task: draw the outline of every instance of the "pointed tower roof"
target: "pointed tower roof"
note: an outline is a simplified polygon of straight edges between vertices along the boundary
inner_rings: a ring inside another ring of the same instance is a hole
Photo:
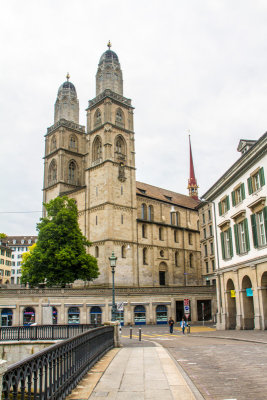
[[[198,188],[197,181],[195,176],[193,160],[192,152],[190,134],[189,136],[189,141],[190,159],[190,176],[188,181],[188,185],[189,195],[190,196],[197,200],[198,198]]]

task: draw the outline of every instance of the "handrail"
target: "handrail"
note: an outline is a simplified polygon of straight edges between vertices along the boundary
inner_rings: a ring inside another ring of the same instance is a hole
[[[114,346],[114,326],[103,326],[105,327],[96,328],[80,334],[72,338],[51,346],[31,356],[8,367],[7,371],[3,374],[3,387],[2,391],[4,400],[30,399],[31,400],[50,400],[54,399],[63,400],[72,390],[78,383],[89,369],[109,350]]]
[[[0,327],[0,341],[8,341],[37,340],[56,340],[67,339],[94,328],[96,326],[92,324],[79,324],[75,325],[45,325],[23,326]]]

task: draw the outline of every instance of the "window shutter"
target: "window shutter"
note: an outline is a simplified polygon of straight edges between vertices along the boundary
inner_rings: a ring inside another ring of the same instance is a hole
[[[255,214],[252,214],[251,217],[251,221],[252,229],[253,239],[254,247],[257,248],[258,248],[258,240],[257,233],[256,218]],[[266,228],[266,225],[265,226]]]
[[[232,191],[231,193],[232,201],[232,205],[235,206],[236,205],[235,198],[235,191]]]
[[[232,236],[232,232],[230,227],[228,230],[229,231],[229,235],[230,249],[230,256],[233,257],[233,247]]]
[[[245,187],[244,183],[241,184],[241,188],[242,200],[246,199],[245,198]]]
[[[219,214],[221,217],[222,213],[222,207],[221,202],[218,203]]]
[[[267,206],[263,208],[264,221],[265,225],[265,229],[266,239],[267,237]]]
[[[247,217],[244,221],[245,232],[246,238],[246,243],[247,251],[250,251],[250,246],[249,235],[248,226],[248,222]]]
[[[261,186],[264,186],[265,184],[264,170],[263,166],[261,169],[260,167],[259,173]]]
[[[230,205],[229,194],[226,199],[227,208],[227,212],[230,208]]]
[[[224,236],[224,232],[221,232],[221,240],[222,254],[222,258],[225,259],[225,251]]]
[[[252,194],[253,190],[252,185],[252,178],[250,177],[247,179],[248,189],[249,194]]]
[[[236,248],[236,253],[239,254],[240,254],[239,238],[238,233],[238,224],[235,224],[234,227],[235,242]]]

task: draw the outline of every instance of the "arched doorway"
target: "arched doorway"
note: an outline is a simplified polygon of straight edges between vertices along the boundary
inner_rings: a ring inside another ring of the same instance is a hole
[[[243,309],[243,329],[254,329],[254,310],[253,295],[252,284],[250,279],[247,275],[243,277],[242,284],[242,289]]]
[[[58,316],[57,308],[53,306],[52,309],[52,321],[53,325],[56,325],[57,324]]]
[[[267,329],[267,272],[264,272],[261,279],[262,296],[263,314],[263,328],[266,329]]]
[[[236,296],[235,287],[233,282],[232,279],[228,279],[227,284],[226,290],[227,292],[227,329],[235,329],[236,327]]]
[[[2,309],[1,316],[1,326],[4,327],[12,326],[13,313],[12,309],[6,308],[4,309]]]
[[[142,305],[137,305],[134,309],[134,321],[135,325],[145,325],[146,323],[146,311],[144,306]]]
[[[68,312],[68,324],[79,324],[80,322],[80,311],[78,307],[69,307]]]
[[[102,309],[98,306],[92,306],[90,312],[90,323],[96,325],[101,325],[102,321]]]
[[[35,323],[35,310],[31,307],[27,307],[24,309],[23,316],[23,325],[25,326],[29,326]]]
[[[159,324],[167,324],[168,319],[167,316],[167,307],[164,305],[158,305],[156,308],[156,323]]]

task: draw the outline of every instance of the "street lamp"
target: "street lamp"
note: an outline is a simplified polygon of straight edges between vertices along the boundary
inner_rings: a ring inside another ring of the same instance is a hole
[[[112,255],[109,258],[110,262],[110,266],[112,270],[112,317],[112,321],[115,321],[116,319],[116,312],[115,297],[115,293],[114,278],[116,263],[117,258],[114,254],[114,251],[112,251]]]

